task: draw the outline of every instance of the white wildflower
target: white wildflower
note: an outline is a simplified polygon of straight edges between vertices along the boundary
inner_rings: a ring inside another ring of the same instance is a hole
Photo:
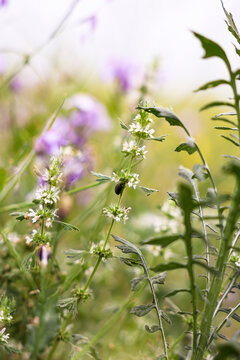
[[[133,122],[129,127],[129,132],[138,137],[146,139],[147,138],[152,138],[155,131],[154,129],[151,129],[149,124],[145,125],[147,126],[142,126],[138,121],[137,123]]]
[[[136,189],[136,187],[139,182],[139,175],[135,173],[136,174],[131,174],[131,175],[128,180],[128,183],[127,183],[129,187],[134,187],[132,188]]]
[[[27,235],[25,238],[27,246],[28,245],[30,245],[33,240],[34,236],[37,234],[37,230],[35,229],[33,229],[32,234],[31,236]]]
[[[3,328],[0,332],[0,341],[3,343],[8,343],[9,335],[10,334],[5,333],[6,329],[7,328]]]
[[[59,192],[60,192],[58,188],[54,186],[50,187],[49,187],[42,186],[37,189],[36,194],[35,196],[37,200],[39,200],[47,205],[49,204],[51,205],[55,203],[56,203],[59,198]]]
[[[122,152],[126,155],[138,156],[144,158],[145,158],[145,154],[148,152],[145,150],[146,146],[145,145],[141,147],[137,146],[137,144],[135,140],[131,140],[130,142],[125,141],[123,144]]]
[[[128,214],[131,208],[121,208],[117,206],[109,206],[108,208],[104,208],[103,211],[104,215],[108,217],[113,219],[118,222],[121,220],[123,220],[124,224],[128,218]]]
[[[40,217],[37,213],[37,212],[30,208],[28,214],[27,212],[27,216],[32,218],[32,223],[36,223],[40,218]]]

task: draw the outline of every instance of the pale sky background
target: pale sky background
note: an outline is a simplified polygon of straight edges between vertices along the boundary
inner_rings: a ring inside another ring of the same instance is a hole
[[[235,59],[234,64],[237,68],[239,60],[232,46],[233,38],[229,33],[224,22],[225,17],[219,0],[80,0],[73,13],[65,25],[64,30],[42,51],[34,58],[33,66],[37,74],[43,79],[55,74],[60,68],[66,72],[77,71],[89,76],[97,72],[102,73],[110,58],[118,58],[138,63],[142,66],[149,64],[155,56],[161,59],[161,68],[165,78],[160,86],[168,93],[188,94],[205,82],[223,77],[224,66],[220,59],[201,60],[203,51],[198,40],[191,34],[190,30],[196,31],[220,43],[223,48]],[[13,49],[22,52],[31,52],[45,41],[67,11],[73,1],[67,0],[8,0],[8,6],[0,8],[0,49]],[[233,13],[236,24],[240,27],[240,0],[225,0],[224,3],[227,10]],[[4,54],[0,52],[0,59],[5,62],[10,70],[20,63],[21,57],[15,54]],[[98,16],[95,30],[91,33],[88,24],[80,25],[82,20],[94,14]]]

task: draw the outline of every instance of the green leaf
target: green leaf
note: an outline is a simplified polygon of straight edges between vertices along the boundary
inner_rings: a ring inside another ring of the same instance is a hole
[[[214,268],[210,266],[209,266],[203,262],[193,259],[192,261],[193,263],[194,264],[204,268],[205,269],[216,275],[217,273],[218,275],[218,271]]]
[[[151,113],[157,117],[160,118],[165,118],[165,119],[170,125],[171,126],[179,126],[185,129],[185,127],[178,117],[170,110],[165,108],[159,107],[144,107],[138,106],[137,109],[141,109],[149,113]]]
[[[155,192],[159,192],[159,190],[154,189],[142,186],[138,186],[138,188],[139,188],[147,194],[147,196],[148,196]]]
[[[178,289],[174,290],[170,292],[163,296],[166,297],[171,297],[181,292],[186,292],[190,293],[192,292],[188,289]]]
[[[171,263],[164,264],[160,264],[152,268],[149,268],[153,271],[156,272],[160,272],[173,270],[178,269],[182,269],[186,268],[186,264],[184,264],[176,262],[169,262]]]
[[[146,139],[147,140],[152,140],[160,142],[164,141],[166,137],[166,135],[165,135],[158,137],[154,137]]]
[[[180,239],[182,239],[182,235],[178,234],[174,235],[158,236],[156,236],[152,237],[148,239],[143,242],[143,245],[158,245],[164,248],[176,241]]]
[[[84,256],[88,254],[88,252],[84,250],[68,249],[69,250],[65,250],[64,252],[67,258],[71,259],[73,261],[79,260],[83,258]]]
[[[211,102],[207,104],[200,108],[200,111],[203,111],[210,108],[220,106],[227,106],[235,108],[235,105],[231,103],[222,101],[214,101],[212,102]]]
[[[194,153],[194,151],[195,153],[197,149],[195,145],[193,146],[188,143],[183,143],[179,145],[175,150],[177,152],[185,151],[190,155]]]
[[[0,190],[1,192],[5,184],[7,178],[7,174],[5,169],[4,168],[0,168]]]
[[[217,57],[221,58],[224,61],[228,68],[230,68],[230,65],[228,59],[224,50],[215,42],[199,34],[200,33],[193,32],[193,33],[200,41],[202,46],[205,51],[203,58]]]
[[[214,129],[226,131],[238,131],[238,128],[233,128],[220,126],[216,126],[215,128],[214,126]]]
[[[233,144],[238,147],[240,146],[239,143],[238,143],[232,139],[227,136],[223,135],[219,135],[222,137]]]
[[[149,327],[148,325],[145,325],[145,330],[149,333],[153,333],[158,331],[162,329],[161,328],[159,325],[153,325]]]
[[[217,118],[214,117],[210,120],[217,121],[221,121],[232,125],[236,127],[238,127],[238,126],[235,122],[230,120],[226,118],[219,118],[221,117]]]
[[[206,171],[206,167],[204,165],[200,164],[197,164],[193,166],[194,178],[196,178],[200,181],[203,181],[208,178],[209,175],[208,174]]]
[[[25,212],[14,212],[10,214],[12,216],[17,218],[15,219],[21,221],[25,220]]]
[[[228,13],[223,4],[222,0],[221,0],[222,6],[228,21],[226,21],[226,23],[228,27],[228,29],[237,40],[240,45],[240,35],[238,31],[237,27],[234,21],[233,17],[231,13]]]
[[[140,283],[147,278],[145,277],[147,276],[143,275],[142,276],[134,278],[131,281],[131,289],[132,291],[136,291],[139,283]]]
[[[192,192],[190,187],[186,184],[180,184],[179,189],[179,204],[182,209],[183,209],[184,213],[191,214],[189,213],[193,210],[194,206],[192,199]]]
[[[179,176],[180,176],[186,180],[191,184],[193,184],[193,175],[194,175],[192,171],[189,169],[182,167],[184,166],[179,166]]]
[[[119,120],[121,128],[128,131],[130,129],[126,126],[128,125],[125,125],[123,121],[120,119]]]
[[[213,119],[216,119],[222,116],[235,116],[238,114],[235,112],[226,112],[224,113],[220,113],[214,116]]]
[[[111,181],[111,177],[100,173],[97,173],[93,171],[91,171],[92,174],[97,177],[96,181],[101,182],[106,182]]]
[[[58,223],[63,226],[64,229],[70,231],[74,230],[75,231],[80,231],[79,228],[74,225],[64,222],[63,222],[59,220],[56,220],[53,222]]]
[[[165,283],[165,281],[167,273],[165,272],[161,273],[160,273],[156,275],[151,278],[153,284],[157,284],[155,285],[159,284],[161,285]]]
[[[129,266],[142,266],[142,265],[141,261],[140,261],[136,259],[121,257],[119,257],[120,261]]]
[[[214,88],[221,85],[229,85],[231,84],[227,81],[223,79],[219,79],[221,80],[217,80],[208,82],[197,89],[193,91],[196,92],[206,90],[212,88]]]
[[[131,309],[130,313],[131,313],[139,317],[145,316],[147,314],[154,308],[155,308],[155,305],[153,304],[149,304],[147,305],[143,305],[135,306]]]

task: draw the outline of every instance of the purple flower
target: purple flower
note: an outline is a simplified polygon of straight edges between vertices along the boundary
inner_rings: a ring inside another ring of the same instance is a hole
[[[4,6],[7,5],[8,1],[9,0],[0,0],[0,6]]]
[[[106,131],[110,129],[111,125],[111,121],[107,113],[105,106],[100,102],[93,97],[89,95],[85,94],[77,94],[69,98],[67,104],[67,109],[71,110],[70,117],[70,121],[73,126],[75,130],[75,140],[73,134],[71,138],[72,143],[79,147],[79,142],[78,135],[80,134],[87,139],[91,133],[97,131]]]
[[[78,180],[82,178],[86,170],[92,167],[92,160],[90,156],[87,154],[79,153],[75,156],[65,156],[63,160],[64,172],[64,176],[67,188],[68,187],[70,187],[78,181]]]
[[[22,84],[19,78],[16,77],[12,79],[9,84],[10,88],[12,92],[16,93],[20,91],[21,91],[22,87]]]
[[[71,132],[71,129],[67,121],[63,118],[58,117],[55,121],[53,125],[49,130],[45,132],[36,140],[35,145],[35,149],[38,154],[44,154],[55,155],[59,154],[61,146],[66,146],[68,143],[68,137]]]
[[[139,85],[143,79],[143,73],[137,65],[132,63],[129,61],[118,59],[114,59],[109,62],[104,74],[104,78],[108,81],[115,81],[117,84],[119,90],[123,93],[125,93]]]

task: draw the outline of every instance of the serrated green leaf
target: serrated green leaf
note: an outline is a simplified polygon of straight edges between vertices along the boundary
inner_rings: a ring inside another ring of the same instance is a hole
[[[171,263],[164,264],[160,264],[152,268],[149,268],[153,271],[156,272],[160,272],[173,270],[178,269],[182,269],[186,268],[186,264],[184,264],[176,262],[169,262]]]
[[[147,276],[143,275],[142,276],[134,278],[131,281],[131,289],[132,291],[136,291],[138,286],[138,284],[140,284],[144,279],[145,281],[146,277]]]
[[[197,89],[193,91],[196,92],[206,90],[212,88],[214,88],[221,85],[230,85],[230,84],[227,80],[221,79],[217,80],[216,80],[208,82]]]
[[[200,181],[203,181],[207,179],[209,175],[208,174],[206,171],[206,167],[204,165],[200,164],[196,164],[193,166],[194,178],[196,178]]]
[[[120,257],[119,256],[120,261],[127,265],[131,267],[132,266],[142,266],[142,264],[139,260],[130,258]]]
[[[14,212],[10,214],[12,216],[17,218],[15,219],[21,221],[25,220],[25,212]]]
[[[161,285],[165,283],[165,281],[167,273],[165,272],[161,273],[160,273],[156,275],[151,278],[152,282],[152,284],[159,284]]]
[[[222,6],[224,11],[227,18],[226,25],[227,23],[228,29],[237,40],[240,45],[240,35],[238,31],[237,27],[234,21],[233,17],[231,13],[228,13],[223,4],[223,1],[221,0]]]
[[[63,226],[64,229],[70,231],[74,230],[75,231],[80,231],[77,226],[64,222],[63,222],[59,220],[54,220],[55,223],[58,223]]]
[[[187,143],[183,143],[179,145],[175,150],[177,152],[185,151],[190,155],[194,153],[194,151],[195,153],[197,149],[195,145],[194,146],[190,145]]]
[[[240,146],[239,143],[238,143],[232,139],[227,136],[223,135],[219,135],[222,137],[233,144],[238,147]]]
[[[171,110],[165,108],[159,107],[144,107],[138,106],[137,109],[141,109],[149,113],[151,113],[157,117],[160,118],[165,118],[165,119],[170,125],[171,126],[178,126],[183,128],[184,130],[185,128],[185,127],[181,121],[177,116],[178,115],[174,114]]]
[[[153,325],[149,327],[148,325],[145,325],[145,330],[149,333],[153,333],[158,331],[162,328],[158,325]]]
[[[97,177],[96,181],[101,182],[106,182],[111,181],[111,177],[100,173],[97,173],[93,171],[91,171],[92,174],[96,177]]]
[[[190,293],[192,292],[188,289],[178,289],[174,290],[170,292],[163,296],[166,297],[170,297],[174,296],[179,293],[182,292],[186,292]]]
[[[155,192],[159,192],[159,190],[154,189],[142,186],[138,186],[138,188],[139,188],[147,194],[147,196],[148,196]]]
[[[221,47],[220,45],[219,45],[215,42],[199,34],[200,33],[193,32],[193,33],[200,41],[203,48],[205,52],[203,58],[218,57],[222,59],[224,61],[228,68],[230,68],[230,65],[227,57],[225,52]]]
[[[125,125],[123,121],[120,119],[119,120],[121,128],[128,131],[130,129],[126,126],[128,125]]]
[[[152,237],[148,239],[143,242],[143,245],[155,245],[162,246],[160,247],[164,248],[176,241],[183,238],[181,234],[177,234],[175,235],[157,236]]]
[[[153,137],[145,140],[152,140],[160,142],[164,141],[166,137],[166,135],[165,135],[158,137]]]
[[[207,104],[200,108],[200,111],[203,111],[213,107],[222,106],[226,106],[233,107],[234,109],[235,105],[233,104],[228,102],[220,101],[214,101],[212,102],[211,102]]]
[[[143,305],[135,306],[131,309],[130,313],[131,313],[139,317],[145,316],[147,314],[154,308],[155,308],[155,305],[153,304],[149,304],[147,305]]]

